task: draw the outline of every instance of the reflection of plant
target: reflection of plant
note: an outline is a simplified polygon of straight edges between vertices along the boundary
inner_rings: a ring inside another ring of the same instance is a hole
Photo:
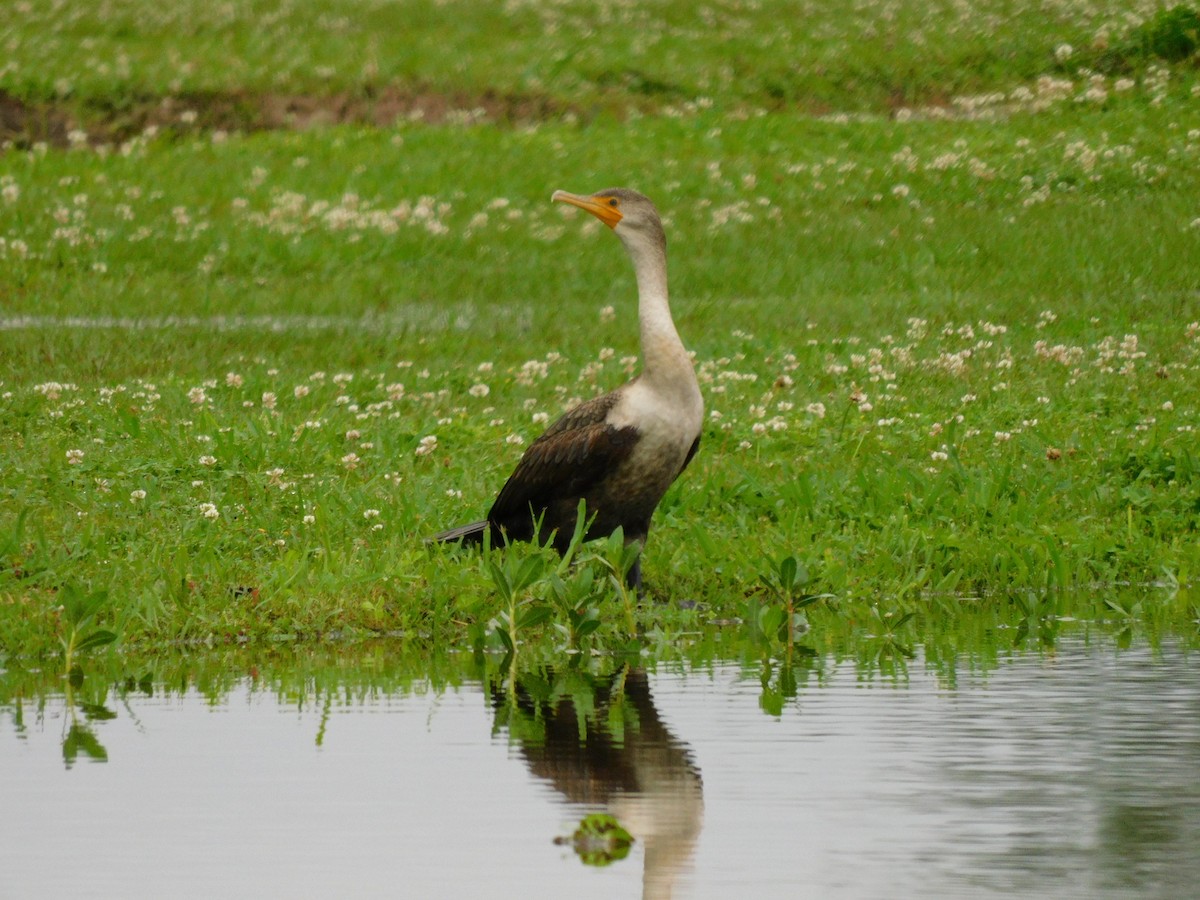
[[[904,627],[915,619],[916,612],[902,612],[894,610],[882,611],[877,604],[870,608],[866,624],[869,630],[858,650],[859,663],[863,671],[876,671],[883,676],[893,679],[907,678],[907,662],[916,657],[912,647],[912,629]]]
[[[75,666],[68,674],[64,695],[68,716],[68,726],[62,742],[63,758],[67,768],[71,768],[81,753],[93,761],[106,762],[108,758],[107,752],[88,724],[80,721],[76,710],[82,711],[88,722],[111,720],[117,715],[104,705],[106,690],[102,683],[77,698],[76,691],[84,687],[84,676],[82,670]]]
[[[585,816],[581,821],[569,840],[580,859],[585,865],[606,866],[627,856],[634,839],[615,817],[609,814],[598,813]],[[567,843],[568,839],[558,838],[555,843]]]
[[[75,585],[65,585],[61,592],[62,605],[66,624],[66,633],[59,638],[64,650],[64,666],[69,674],[75,669],[75,657],[85,651],[113,643],[117,638],[117,634],[110,630],[92,627],[97,615],[109,603],[109,594],[104,590],[85,593]]]
[[[81,752],[93,761],[106,762],[108,758],[107,752],[93,733],[86,725],[73,721],[62,744],[62,751],[65,764],[69,768],[74,764]]]
[[[777,668],[770,659],[764,659],[760,676],[762,690],[759,700],[760,708],[769,715],[778,716],[782,714],[785,701],[793,699],[797,696],[799,683],[797,669],[804,680],[812,669],[817,658],[816,651],[808,647],[800,646],[793,649],[794,659],[788,656]]]

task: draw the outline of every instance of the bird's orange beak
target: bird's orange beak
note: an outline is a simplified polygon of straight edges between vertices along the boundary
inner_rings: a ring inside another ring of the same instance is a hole
[[[615,228],[623,217],[615,199],[601,195],[583,196],[556,189],[552,196],[552,201],[566,203],[580,208],[594,215],[610,228]]]

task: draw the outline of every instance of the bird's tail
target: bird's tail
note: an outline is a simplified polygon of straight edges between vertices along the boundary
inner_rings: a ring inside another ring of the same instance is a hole
[[[484,535],[488,528],[488,520],[482,520],[454,528],[437,534],[427,539],[425,543],[449,543],[460,542],[464,545],[473,545],[482,543]]]

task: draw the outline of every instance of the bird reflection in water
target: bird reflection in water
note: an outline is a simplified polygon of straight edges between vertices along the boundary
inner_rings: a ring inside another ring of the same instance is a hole
[[[496,733],[504,729],[534,775],[550,783],[567,800],[614,816],[641,846],[644,855],[643,894],[645,898],[670,898],[675,883],[690,859],[703,823],[703,794],[701,777],[687,745],[674,736],[660,719],[644,670],[623,668],[611,675],[600,675],[572,670],[542,670],[525,673],[501,672],[490,685]]]

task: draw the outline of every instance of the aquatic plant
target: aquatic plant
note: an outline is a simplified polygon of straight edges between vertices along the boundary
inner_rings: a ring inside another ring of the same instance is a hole
[[[109,645],[117,640],[117,633],[105,628],[95,627],[96,617],[110,605],[110,598],[107,590],[86,591],[73,583],[68,583],[59,590],[62,611],[63,633],[60,638],[64,656],[64,669],[73,678],[79,678],[77,656],[89,650]]]

